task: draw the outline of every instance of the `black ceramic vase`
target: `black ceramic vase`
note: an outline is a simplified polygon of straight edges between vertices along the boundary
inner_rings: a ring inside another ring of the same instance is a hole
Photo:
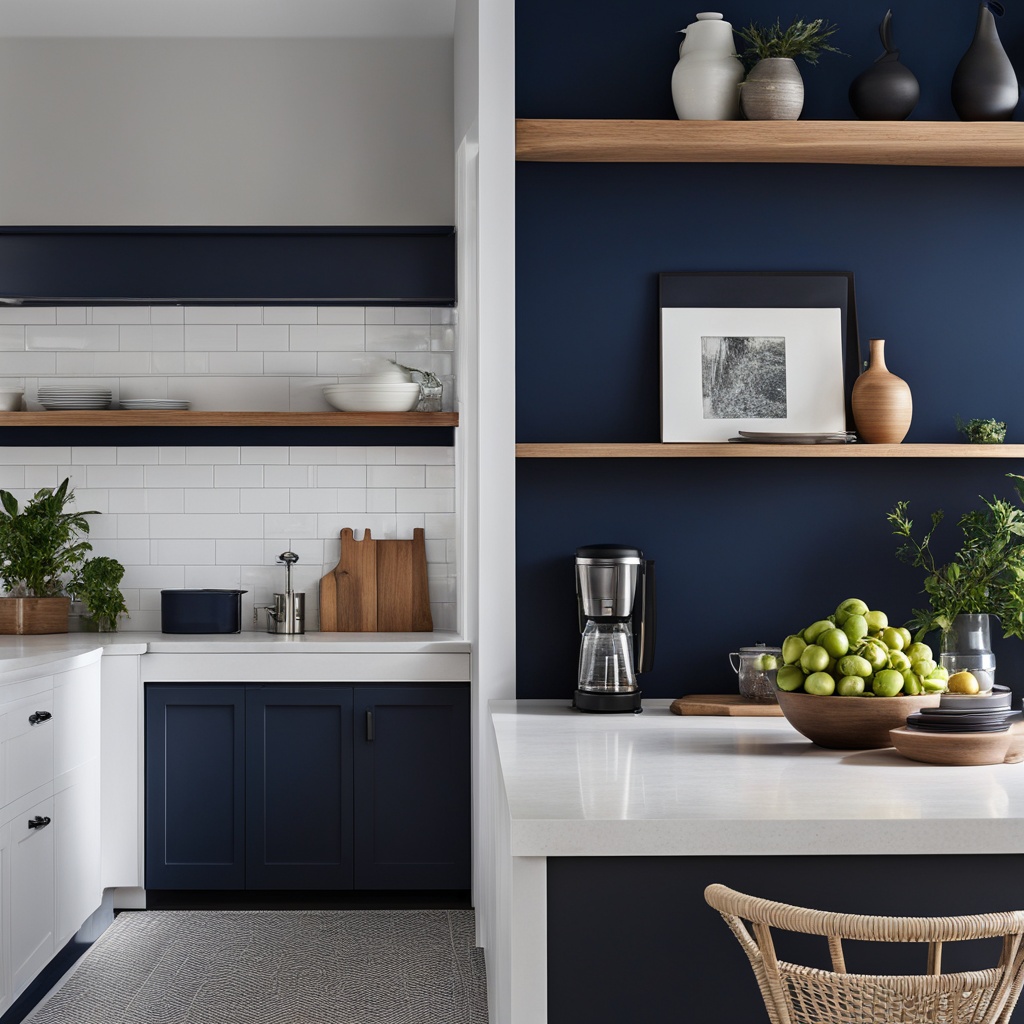
[[[1019,86],[1012,65],[999,39],[994,14],[1002,15],[1004,8],[997,0],[982,0],[979,9],[974,39],[955,70],[951,88],[951,97],[955,111],[962,121],[1006,120],[1011,118],[1019,100]]]
[[[920,97],[920,87],[916,76],[899,61],[899,51],[892,46],[891,26],[892,12],[888,10],[880,25],[879,31],[884,51],[871,66],[855,78],[849,89],[849,100],[855,114],[859,119],[880,120],[905,120],[915,107]]]

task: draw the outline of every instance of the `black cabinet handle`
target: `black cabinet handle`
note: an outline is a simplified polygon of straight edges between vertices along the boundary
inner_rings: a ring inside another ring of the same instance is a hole
[[[52,718],[52,713],[47,711],[37,711],[30,715],[28,719],[30,725],[35,725],[46,721]]]
[[[51,817],[36,816],[33,818],[28,820],[28,829],[42,829],[51,823]]]
[[[372,710],[366,710],[366,737],[367,741],[374,741],[374,729],[373,714]]]

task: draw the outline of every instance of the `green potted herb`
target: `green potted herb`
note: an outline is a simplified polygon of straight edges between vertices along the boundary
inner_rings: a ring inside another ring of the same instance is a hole
[[[34,634],[68,632],[69,594],[81,598],[89,610],[91,623],[99,630],[116,630],[118,616],[128,613],[119,585],[125,571],[119,562],[106,556],[86,558],[93,545],[81,538],[89,533],[88,512],[68,511],[75,495],[66,478],[58,487],[41,489],[22,507],[10,492],[0,489],[0,582],[9,595],[0,599],[0,633]]]
[[[1005,441],[1006,431],[1006,426],[1005,422],[989,419],[974,418],[965,422],[957,415],[956,421],[957,430],[971,443],[980,444],[1000,444]]]
[[[741,87],[740,102],[742,113],[750,120],[795,120],[799,118],[804,102],[804,84],[795,60],[799,57],[814,65],[824,52],[843,53],[829,42],[838,27],[819,18],[811,21],[797,19],[783,29],[778,18],[773,24],[765,26],[754,22],[736,32],[749,46],[740,56],[753,65]]]
[[[957,628],[958,617],[968,615],[995,615],[999,620],[1005,637],[1024,638],[1024,509],[1018,503],[994,497],[981,499],[983,507],[964,513],[958,523],[963,536],[962,544],[948,563],[938,564],[931,548],[932,537],[945,516],[942,510],[932,513],[931,526],[918,541],[914,535],[906,501],[899,502],[887,516],[895,535],[904,541],[896,555],[906,563],[925,570],[923,592],[928,597],[928,608],[914,610],[909,626],[918,640],[934,629],[940,631],[947,649],[955,649],[955,635],[967,630]],[[1013,479],[1018,498],[1024,500],[1024,477],[1017,474],[1006,474]]]

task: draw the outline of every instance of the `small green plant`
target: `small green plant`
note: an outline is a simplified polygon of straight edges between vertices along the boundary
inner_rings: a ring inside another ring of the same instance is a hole
[[[1000,444],[1005,441],[1006,431],[1006,426],[1005,422],[988,419],[973,418],[965,422],[957,415],[956,420],[957,429],[970,443],[981,444]]]
[[[81,597],[90,609],[95,626],[100,629],[115,629],[117,616],[127,611],[119,585],[125,569],[115,560],[107,557],[86,558],[93,545],[81,538],[89,533],[88,515],[99,514],[93,511],[67,511],[75,497],[66,478],[58,487],[41,489],[22,507],[10,491],[0,490],[0,581],[9,596],[53,597],[69,594]]]
[[[963,514],[958,523],[963,535],[963,542],[950,562],[938,565],[931,547],[932,536],[945,517],[942,509],[932,513],[931,526],[918,541],[913,534],[913,522],[908,515],[908,502],[901,500],[887,516],[895,535],[905,541],[897,551],[897,557],[906,563],[925,570],[923,593],[928,596],[929,608],[915,609],[908,626],[919,640],[932,630],[949,631],[957,614],[994,614],[999,620],[1005,637],[1024,638],[1024,508],[1013,502],[994,497],[990,500],[981,498],[984,507]],[[1011,473],[1018,498],[1024,500],[1024,476]]]
[[[736,34],[748,44],[748,48],[740,56],[749,63],[771,58],[803,58],[812,65],[817,63],[822,53],[829,52],[847,55],[827,41],[837,32],[838,27],[819,18],[808,22],[798,18],[783,30],[778,17],[774,23],[766,26],[753,22],[743,29],[738,29]]]

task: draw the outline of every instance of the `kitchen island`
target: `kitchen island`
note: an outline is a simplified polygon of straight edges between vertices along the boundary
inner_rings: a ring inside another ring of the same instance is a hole
[[[680,717],[669,712],[670,701],[651,700],[640,715],[585,715],[570,709],[567,701],[495,701],[490,704],[498,769],[494,785],[501,899],[508,945],[490,971],[496,1020],[516,1024],[642,1020],[650,1024],[687,1018],[686,1005],[717,1021],[765,1019],[763,1007],[745,958],[721,919],[703,903],[703,888],[713,880],[780,901],[850,912],[935,915],[1024,908],[1024,764],[948,768],[909,761],[893,750],[830,751],[808,742],[782,718]]]

